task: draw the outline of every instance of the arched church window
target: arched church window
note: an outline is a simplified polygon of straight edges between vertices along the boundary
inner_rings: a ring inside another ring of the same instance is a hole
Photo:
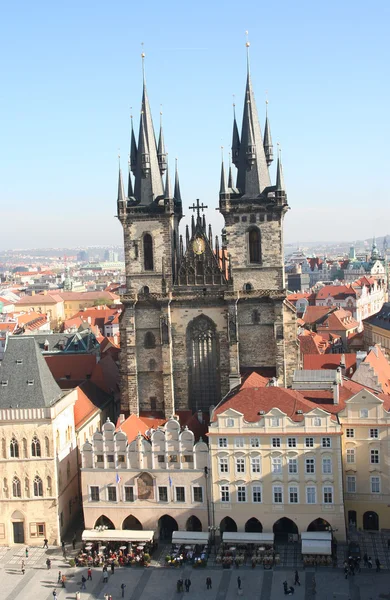
[[[155,348],[156,345],[155,338],[154,334],[152,332],[148,332],[145,334],[144,343],[144,347],[148,349],[152,349]]]
[[[220,401],[219,349],[216,327],[212,320],[204,315],[200,315],[189,324],[187,330],[187,354],[189,379],[188,383],[189,397],[189,404],[192,410],[208,410],[209,406]]]
[[[141,291],[144,295],[148,295],[150,292],[150,290],[148,286],[144,286]]]
[[[41,447],[39,439],[35,436],[34,436],[32,440],[31,447],[31,455],[34,457],[41,457]]]
[[[12,493],[13,497],[18,498],[22,497],[21,496],[21,483],[18,477],[15,476],[13,479],[12,484]]]
[[[150,271],[154,270],[153,257],[153,243],[152,236],[149,234],[145,234],[143,239],[144,259],[144,269]]]
[[[244,285],[244,291],[249,292],[253,290],[253,285],[251,283],[247,283],[245,284]]]
[[[41,478],[38,476],[37,475],[34,479],[33,485],[34,491],[34,496],[37,497],[42,497],[43,495],[43,484]]]
[[[16,439],[13,437],[10,442],[10,457],[13,458],[19,458],[19,445]]]
[[[249,263],[261,263],[261,238],[259,229],[257,227],[253,227],[248,231],[249,254]]]

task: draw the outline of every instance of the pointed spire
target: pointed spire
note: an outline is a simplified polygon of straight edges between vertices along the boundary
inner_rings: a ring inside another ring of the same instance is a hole
[[[217,234],[215,237],[215,254],[219,265],[219,239]]]
[[[118,193],[117,200],[118,214],[122,211],[124,210],[126,203],[126,199],[125,195],[123,182],[122,173],[120,165],[120,157],[118,154],[119,163],[118,184]]]
[[[266,117],[264,133],[264,138],[263,143],[266,160],[269,167],[273,160],[273,147],[268,116],[268,100],[266,100]]]
[[[192,238],[195,234],[195,230],[196,228],[195,223],[195,219],[194,214],[192,214],[191,221],[191,236]]]
[[[162,197],[164,194],[163,184],[160,171],[157,153],[157,148],[150,107],[147,93],[145,77],[145,54],[142,52],[143,90],[142,103],[138,143],[137,154],[137,161],[135,173],[134,197],[143,205],[148,205],[154,202],[158,197]]]
[[[281,191],[285,192],[285,186],[284,182],[283,169],[281,159],[281,150],[278,144],[278,159],[277,163],[276,184],[276,191]]]
[[[172,189],[171,184],[169,173],[168,161],[166,164],[166,173],[165,192],[165,198],[168,199],[172,199],[173,197]]]
[[[231,157],[231,153],[229,153],[229,163],[228,182],[228,189],[232,190],[233,188],[233,181],[232,170]]]
[[[226,179],[224,166],[223,153],[223,148],[221,148],[222,152],[221,171],[220,190],[220,194],[226,194],[227,192],[226,183]]]
[[[249,67],[249,41],[246,42],[247,52],[247,78],[240,147],[238,165],[237,187],[242,195],[250,197],[256,197],[261,194],[266,187],[270,186],[270,180],[265,153],[264,152],[263,142],[252,85]]]
[[[207,225],[206,224],[206,218],[204,213],[203,212],[202,219],[202,228],[205,234],[206,234]]]
[[[188,223],[186,226],[186,248],[188,248],[190,239],[189,228]]]
[[[210,223],[209,225],[208,234],[208,238],[211,249],[213,246],[213,240],[212,227]]]
[[[178,171],[178,160],[176,157],[175,162],[175,174],[174,193],[174,197],[176,201],[181,203],[182,201],[180,187]]]
[[[162,111],[160,111],[160,129],[158,147],[157,153],[158,155],[158,161],[161,175],[164,175],[163,174],[167,168],[167,153],[166,155],[164,140],[162,122]]]
[[[180,254],[180,258],[182,259],[184,255],[183,241],[183,237],[180,233],[179,244]]]
[[[133,189],[131,177],[131,166],[130,161],[129,159],[128,172],[128,192],[127,197],[129,198],[133,197],[134,193],[133,194]]]
[[[233,103],[233,117],[234,115],[233,125],[232,148],[231,147],[232,153],[232,159],[235,166],[238,167],[239,162],[240,144],[240,140],[237,123],[236,118],[235,107],[235,103]]]
[[[135,138],[134,130],[133,125],[133,117],[131,114],[131,139],[130,158],[130,162],[131,170],[135,176],[137,164],[137,146]]]

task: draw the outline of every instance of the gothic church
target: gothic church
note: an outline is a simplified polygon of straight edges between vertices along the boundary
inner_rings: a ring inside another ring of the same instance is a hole
[[[161,124],[158,143],[155,136],[146,85],[144,80],[138,143],[132,125],[130,163],[127,196],[120,169],[119,174],[117,208],[124,235],[127,291],[123,298],[124,309],[121,316],[121,411],[127,414],[156,411],[170,418],[177,410],[207,411],[240,382],[243,375],[254,370],[268,377],[275,377],[280,385],[288,386],[298,362],[295,309],[286,299],[283,252],[283,220],[288,208],[281,161],[278,155],[276,184],[272,186],[268,169],[274,157],[268,117],[262,137],[248,65],[241,134],[233,117],[232,160],[237,171],[235,183],[230,165],[227,179],[222,161],[219,208],[225,222],[220,241],[207,226],[202,204],[195,202],[191,226],[181,235],[179,227],[183,212],[177,165],[173,190],[171,185]]]

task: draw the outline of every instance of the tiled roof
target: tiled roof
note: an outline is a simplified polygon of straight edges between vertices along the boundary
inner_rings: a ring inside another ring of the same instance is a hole
[[[337,414],[345,408],[345,402],[362,390],[366,389],[375,394],[379,398],[384,401],[384,407],[388,412],[390,409],[390,396],[378,392],[346,378],[343,378],[343,385],[339,385],[339,404],[335,405],[333,398],[333,392],[325,390],[300,390],[300,393],[308,400],[315,403],[322,408],[332,413]]]
[[[338,331],[342,330],[349,331],[353,329],[357,329],[359,327],[359,323],[354,319],[350,311],[342,309],[337,309],[337,310],[329,314],[326,318],[321,324],[317,326],[317,331],[321,331],[324,327],[328,332],[333,330]]]
[[[303,369],[308,370],[332,369],[336,369],[340,366],[341,354],[324,354],[320,355],[316,354],[305,354],[303,357]],[[349,376],[351,375],[350,371],[351,367],[353,373],[356,369],[356,353],[344,354],[345,360],[346,372]]]
[[[104,392],[90,381],[86,381],[81,385],[77,387],[77,400],[74,406],[75,427],[78,429],[95,414],[103,409],[112,401],[112,397]]]
[[[382,387],[383,392],[390,394],[390,365],[380,346],[376,344],[370,351],[366,357],[363,362],[369,363],[374,370]]]
[[[58,304],[63,302],[63,299],[59,295],[55,294],[37,294],[30,296],[24,296],[19,300],[15,304],[15,306],[22,306],[26,305],[30,306],[37,305]]]
[[[55,355],[45,355],[45,359],[53,376],[59,385],[61,385],[61,380],[68,380],[82,382],[91,377],[95,368],[97,363],[97,359],[96,355],[90,354],[70,354],[63,353]]]
[[[34,334],[34,337],[42,351],[46,350],[45,349],[46,342],[49,342],[48,353],[55,353],[61,352],[70,353],[75,353],[82,354],[95,352],[98,347],[98,343],[93,333],[88,328],[84,331],[80,331],[73,333],[46,333]]]
[[[356,291],[352,285],[345,284],[347,285],[328,285],[324,286],[317,292],[316,299],[318,300],[322,300],[326,299],[330,297],[340,299],[350,296],[356,296]]]
[[[321,306],[307,306],[306,310],[301,319],[307,324],[311,324],[315,323],[319,319],[324,318],[328,312],[337,308],[335,306],[331,307]]]
[[[382,329],[389,331],[390,329],[390,302],[385,302],[380,311],[376,314],[364,320],[364,322]]]
[[[298,337],[300,345],[300,350],[302,355],[311,354],[324,354],[327,349],[329,345],[326,340],[323,339],[323,337],[314,332],[305,331],[300,335]]]
[[[65,321],[63,327],[65,330],[73,326],[78,327],[81,323],[85,322],[89,323],[93,327],[98,326],[101,331],[105,330],[103,325],[118,322],[118,315],[119,317],[118,309],[111,309],[105,306],[101,307],[92,307],[78,312],[70,318]]]
[[[134,414],[132,414],[125,420],[121,424],[119,418],[116,425],[116,429],[121,431],[127,435],[128,441],[129,443],[135,439],[140,432],[144,437],[148,430],[153,429],[157,429],[157,427],[162,425],[168,420],[164,418],[164,419],[152,417],[140,417]]]
[[[111,292],[105,291],[95,291],[91,292],[59,292],[60,297],[65,301],[70,301],[97,300],[101,300],[114,301],[119,299],[119,296]]]
[[[117,393],[119,391],[120,377],[119,369],[112,357],[107,353],[99,362],[96,366],[92,375],[91,380],[96,385],[108,393],[113,394]]]

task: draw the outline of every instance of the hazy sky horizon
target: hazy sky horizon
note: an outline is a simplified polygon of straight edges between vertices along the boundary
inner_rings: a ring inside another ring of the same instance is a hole
[[[161,3],[151,0],[147,5],[119,0],[115,3],[70,0],[63,4],[22,2],[3,5],[0,32],[2,87],[0,94],[1,135],[0,156],[0,220],[1,224],[0,249],[122,244],[122,229],[115,217],[119,147],[123,171],[127,172],[131,110],[137,131],[142,91],[141,41],[146,53],[146,80],[156,129],[162,104],[165,138],[172,176],[177,155],[186,220],[191,214],[187,207],[198,197],[208,206],[207,217],[217,234],[224,223],[217,211],[222,144],[226,162],[231,143],[233,93],[241,122],[246,76],[245,29],[249,29],[252,77],[260,121],[264,124],[266,90],[274,149],[280,141],[290,210],[285,217],[285,242],[353,240],[385,235],[390,215],[390,180],[386,145],[389,135],[388,29],[390,6],[386,1],[314,3],[308,0],[292,3],[287,0],[264,4],[249,0],[241,6],[232,0],[186,4],[177,0]],[[271,179],[275,181],[275,164],[271,165]]]

